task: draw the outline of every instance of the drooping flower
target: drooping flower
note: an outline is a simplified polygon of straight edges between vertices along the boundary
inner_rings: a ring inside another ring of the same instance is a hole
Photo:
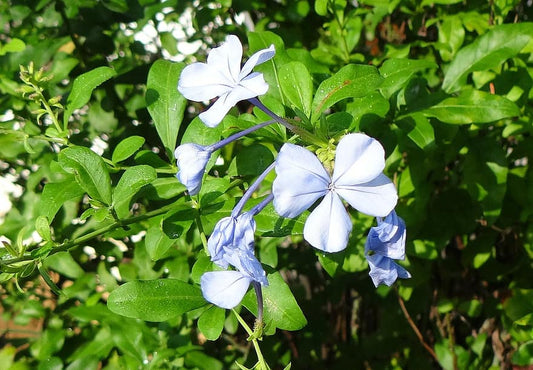
[[[273,119],[253,126],[230,136],[212,145],[204,146],[193,143],[188,143],[182,144],[176,148],[174,155],[176,159],[179,170],[176,176],[180,182],[186,186],[190,195],[194,195],[199,193],[201,186],[203,177],[207,164],[212,153],[226,145],[252,132],[260,129],[275,122]]]
[[[248,189],[233,210],[230,216],[222,219],[216,224],[213,232],[208,241],[208,251],[213,262],[221,268],[233,267],[236,271],[214,271],[204,273],[201,278],[201,287],[204,298],[208,301],[220,307],[229,309],[235,307],[242,299],[250,284],[254,284],[258,290],[261,285],[268,286],[268,281],[264,269],[254,254],[254,236],[256,224],[253,217],[272,201],[274,195],[270,195],[247,212],[242,212],[243,207],[252,194],[268,174],[274,167],[274,163],[264,171]]]
[[[320,197],[324,198],[307,218],[304,227],[304,238],[313,246],[325,252],[338,252],[346,247],[352,227],[350,219],[341,199],[345,200],[354,208],[363,213],[377,217],[384,217],[392,211],[397,201],[397,194],[395,186],[382,172],[385,166],[384,149],[378,141],[364,134],[357,133],[347,135],[341,139],[336,149],[335,166],[331,177],[315,155],[305,148],[292,144],[283,144],[276,161],[276,170],[277,176],[273,184],[274,206],[279,215],[290,218],[295,217],[313,205]]]
[[[207,59],[207,63],[194,63],[185,67],[181,73],[178,85],[178,89],[183,96],[190,100],[197,101],[206,101],[218,97],[217,101],[207,110],[201,113],[199,117],[207,126],[214,127],[218,125],[230,109],[238,102],[265,94],[269,87],[261,73],[251,71],[256,66],[272,58],[275,53],[274,45],[253,54],[247,61],[241,69],[242,51],[242,45],[237,36],[228,35],[224,43],[210,52]]]
[[[406,230],[404,221],[398,216],[394,210],[385,218],[377,217],[378,225],[370,229],[365,246],[365,255],[370,266],[370,270],[369,274],[373,282],[376,287],[382,284],[389,286],[393,284],[398,278],[410,278],[411,276],[407,270],[393,261],[405,259],[405,250]]]
[[[200,190],[203,176],[207,164],[212,153],[211,148],[192,143],[186,143],[177,147],[174,154],[176,159],[179,170],[176,176],[180,182],[186,186],[190,195],[198,194]]]

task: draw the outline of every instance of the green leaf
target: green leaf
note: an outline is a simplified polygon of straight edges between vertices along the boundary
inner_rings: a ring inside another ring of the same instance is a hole
[[[185,65],[182,63],[174,63],[164,60],[157,60],[150,69],[147,81],[146,102],[148,110],[155,124],[156,129],[166,150],[168,158],[173,158],[172,152],[175,150],[177,138],[187,101],[178,91],[177,87],[180,74]]]
[[[308,323],[288,286],[284,281],[278,271],[268,275],[269,286],[262,287],[264,304],[264,321],[266,325],[266,332],[269,333],[277,328],[284,330],[298,330],[304,327]],[[257,301],[254,293],[249,292],[242,301],[242,304],[253,313],[257,314]]]
[[[146,249],[148,254],[153,261],[156,261],[160,259],[165,255],[175,242],[175,240],[171,239],[163,232],[159,226],[153,226],[147,230],[145,239]]]
[[[43,263],[44,268],[53,270],[69,278],[75,279],[83,276],[86,273],[74,259],[70,253],[66,252],[58,252],[46,258]]]
[[[117,163],[123,161],[131,156],[138,150],[141,148],[145,141],[144,137],[136,136],[130,136],[120,142],[115,148],[112,155],[112,162]]]
[[[12,38],[11,40],[4,45],[0,45],[0,56],[2,56],[6,54],[7,53],[18,52],[22,51],[26,48],[26,44],[20,39],[16,38]]]
[[[64,170],[75,175],[75,178],[79,185],[93,198],[107,205],[111,205],[112,199],[111,181],[108,170],[104,162],[100,156],[88,148],[79,146],[73,146],[62,150],[59,154],[59,163]]]
[[[410,115],[395,122],[395,123],[401,130],[405,132],[410,139],[419,147],[423,149],[430,144],[434,142],[435,136],[433,127],[427,118],[423,114],[419,113],[414,113]]]
[[[200,330],[208,340],[214,340],[218,339],[223,329],[225,320],[225,310],[215,306],[211,306],[208,310],[204,311],[198,320],[198,327]]]
[[[113,204],[116,214],[119,219],[127,217],[129,215],[130,203],[134,195],[144,186],[150,183],[157,178],[157,173],[153,167],[146,165],[138,165],[127,169],[122,175],[116,187],[113,192]]]
[[[35,224],[35,228],[36,230],[43,239],[47,241],[51,241],[52,240],[50,228],[50,224],[46,216],[41,215],[36,219]]]
[[[293,219],[280,217],[276,212],[271,202],[258,214],[254,218],[256,222],[257,233],[264,237],[281,237],[291,235],[299,235],[303,234],[303,229],[308,212],[304,212],[299,216]]]
[[[303,63],[294,61],[283,65],[279,70],[280,85],[283,93],[291,104],[291,108],[297,108],[305,113],[309,117],[311,110],[311,105],[313,97],[313,83],[310,75],[306,67]]]
[[[64,127],[67,127],[69,118],[75,110],[84,106],[89,100],[94,89],[104,82],[116,75],[116,72],[111,68],[103,66],[94,69],[79,76],[74,80],[71,91],[67,99],[66,107],[63,118]]]
[[[142,280],[132,281],[124,284],[112,292],[109,296],[107,304],[109,309],[115,313],[127,317],[136,318],[147,321],[159,322],[180,316],[184,313],[203,306],[207,304],[202,295],[201,291],[198,287],[179,280],[167,279],[161,279],[157,280]]]
[[[516,104],[503,97],[485,92],[476,90],[464,90],[459,96],[446,98],[437,104],[421,111],[426,117],[434,117],[443,122],[453,124],[467,124],[474,123],[478,124],[494,122],[504,118],[508,118],[515,117],[520,115],[520,111]]]
[[[481,36],[472,43],[458,51],[455,57],[447,69],[443,83],[443,89],[447,92],[452,92],[458,90],[465,85],[467,75],[474,71],[479,71],[497,67],[506,60],[516,55],[526,46],[533,36],[533,23],[525,23],[507,24],[496,26],[485,34]]]
[[[170,177],[160,177],[154,180],[143,192],[148,199],[168,199],[176,197],[183,194],[186,189],[184,185],[179,182],[175,176]]]
[[[312,120],[315,121],[319,119],[321,113],[336,103],[343,99],[350,98],[360,98],[372,92],[380,86],[382,78],[375,67],[366,65],[358,65],[350,64],[340,69],[336,74],[322,82],[317,89],[312,105]]]
[[[270,45],[274,45],[276,52],[275,56],[271,59],[255,67],[254,71],[263,73],[265,80],[269,86],[268,95],[280,101],[282,104],[286,104],[281,88],[281,82],[279,72],[279,68],[286,63],[290,62],[290,59],[286,53],[284,43],[281,37],[270,31],[265,31],[261,32],[249,32],[248,35],[249,49],[250,53],[256,52],[270,47]]]
[[[385,97],[390,97],[395,92],[406,85],[406,84],[416,72],[431,68],[438,68],[437,64],[431,61],[425,60],[395,59],[387,59],[379,69],[380,74],[384,79],[379,88]]]

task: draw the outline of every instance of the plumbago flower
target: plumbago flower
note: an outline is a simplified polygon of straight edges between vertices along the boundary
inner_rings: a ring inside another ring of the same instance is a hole
[[[397,194],[395,186],[382,172],[385,166],[384,149],[378,141],[364,134],[358,133],[347,135],[341,139],[336,149],[335,166],[331,177],[316,156],[307,149],[288,143],[283,145],[276,160],[276,170],[277,176],[273,183],[274,207],[280,216],[294,218],[313,205],[320,197],[324,198],[307,218],[304,227],[304,238],[314,247],[326,252],[337,252],[346,248],[352,225],[349,215],[344,206],[341,198],[345,200],[354,208],[363,213],[377,217],[386,217],[394,208],[397,201]]]
[[[254,67],[272,58],[275,53],[274,45],[257,52],[250,57],[241,69],[242,45],[237,36],[228,35],[224,43],[210,52],[207,59],[207,63],[194,63],[185,67],[181,73],[178,85],[179,92],[187,99],[202,102],[218,97],[215,103],[207,110],[201,113],[199,117],[207,126],[214,127],[218,125],[230,109],[238,102],[265,94],[269,87],[265,81],[262,74],[257,72],[252,72]]]
[[[273,195],[268,196],[248,212],[241,213],[242,209],[253,192],[257,189],[261,182],[274,167],[274,163],[266,169],[248,189],[233,210],[231,216],[222,219],[216,224],[213,232],[208,241],[208,250],[212,261],[220,267],[226,269],[231,265],[235,270],[205,272],[201,278],[201,287],[204,298],[208,301],[220,307],[230,309],[238,305],[246,293],[251,283],[258,294],[258,307],[262,307],[262,299],[259,299],[260,291],[260,286],[267,286],[268,282],[265,272],[254,254],[254,236],[256,224],[253,217],[272,201]]]
[[[385,218],[377,217],[378,225],[370,229],[365,246],[365,255],[370,267],[370,276],[375,286],[382,284],[389,286],[393,284],[397,278],[410,278],[411,276],[408,271],[394,262],[394,260],[403,260],[405,257],[405,248],[406,230],[404,221],[393,211]]]
[[[217,150],[230,143],[252,132],[271,124],[276,121],[270,120],[251,127],[228,137],[214,144],[206,146],[193,143],[186,143],[177,147],[174,154],[176,159],[179,170],[176,176],[180,182],[186,186],[190,195],[198,194],[200,190],[203,176],[208,162],[212,153]]]

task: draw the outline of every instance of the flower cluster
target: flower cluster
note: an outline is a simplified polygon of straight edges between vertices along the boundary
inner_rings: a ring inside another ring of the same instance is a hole
[[[312,207],[304,227],[304,238],[310,245],[324,252],[337,252],[346,249],[353,224],[342,200],[362,213],[376,217],[378,225],[370,230],[365,248],[365,255],[370,266],[370,275],[375,285],[383,284],[390,285],[398,278],[408,278],[410,273],[393,261],[405,258],[405,223],[396,215],[397,191],[390,179],[383,174],[385,166],[385,151],[378,141],[362,133],[344,135],[337,145],[332,173],[329,173],[316,155],[303,147],[288,142],[282,146],[274,163],[250,186],[232,212],[231,216],[220,219],[206,245],[212,261],[223,270],[207,272],[201,276],[201,289],[206,300],[218,306],[229,309],[239,304],[251,284],[258,294],[258,307],[262,309],[261,286],[268,285],[266,273],[254,253],[255,215],[273,200],[274,209],[281,216],[293,219]],[[183,69],[177,88],[188,99],[198,101],[218,100],[198,116],[209,128],[218,125],[237,102],[246,99],[274,119],[244,130],[208,147],[193,143],[185,143],[176,148],[175,155],[179,169],[177,177],[187,188],[190,195],[198,194],[206,167],[212,154],[225,145],[271,123],[278,122],[304,139],[315,136],[277,116],[256,98],[269,90],[261,73],[251,71],[255,66],[272,58],[275,53],[273,45],[252,55],[241,69],[242,46],[238,37],[229,35],[223,44],[210,52],[206,63],[194,63]],[[275,168],[276,174],[271,195],[247,212],[243,212],[244,205],[269,172]]]

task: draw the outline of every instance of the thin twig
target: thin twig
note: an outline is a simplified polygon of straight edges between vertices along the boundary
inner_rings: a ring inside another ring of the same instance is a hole
[[[423,347],[424,347],[437,362],[439,361],[437,356],[433,348],[426,343],[420,331],[412,319],[410,315],[407,310],[403,300],[399,294],[397,290],[396,292],[398,297],[398,301],[402,310],[402,311],[408,322],[411,327],[415,333]]]

